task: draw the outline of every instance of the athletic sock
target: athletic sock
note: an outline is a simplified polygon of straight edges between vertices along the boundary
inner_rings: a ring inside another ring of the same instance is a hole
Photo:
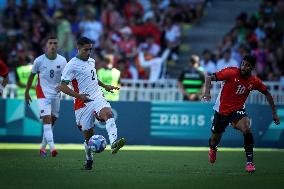
[[[216,144],[212,145],[211,143],[211,139],[210,137],[208,143],[209,141],[209,147],[214,150],[218,149],[217,148],[218,143],[216,146]]]
[[[112,144],[117,138],[117,129],[114,118],[111,118],[107,120],[106,123],[106,129],[108,133],[110,143],[112,146]]]
[[[247,161],[247,163],[251,162],[252,164],[253,160],[253,155],[254,139],[252,133],[246,133],[248,134],[244,134],[244,147],[246,155]]]
[[[93,160],[93,155],[90,147],[88,146],[86,140],[84,143],[85,152],[86,156],[86,160]]]
[[[44,137],[45,137],[48,144],[49,144],[50,150],[51,151],[55,150],[55,148],[53,136],[52,125],[50,124],[45,124],[43,125],[44,129]]]
[[[41,149],[44,150],[45,150],[47,145],[47,141],[44,135],[44,133],[42,138]],[[54,129],[54,125],[52,125],[52,133]]]
[[[42,137],[41,149],[44,150],[45,150],[47,145],[47,141],[44,135]]]

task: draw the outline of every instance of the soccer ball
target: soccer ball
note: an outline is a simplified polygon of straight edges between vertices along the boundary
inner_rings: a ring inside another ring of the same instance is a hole
[[[99,153],[103,151],[104,151],[105,147],[106,149],[107,142],[106,144],[106,139],[101,135],[93,135],[89,140],[88,145],[94,153]]]

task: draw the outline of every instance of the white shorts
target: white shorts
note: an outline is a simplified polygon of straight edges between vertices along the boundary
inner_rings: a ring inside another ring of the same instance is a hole
[[[40,118],[47,115],[52,115],[58,118],[59,117],[60,103],[60,99],[58,98],[51,99],[45,98],[39,98],[41,99],[37,99],[38,106],[40,114]]]
[[[98,96],[92,101],[84,104],[86,105],[86,106],[75,111],[76,122],[79,129],[84,131],[87,130],[88,130],[94,127],[95,119],[95,114],[99,115],[99,113],[103,108],[107,107],[111,108],[111,107],[108,101],[102,96]]]

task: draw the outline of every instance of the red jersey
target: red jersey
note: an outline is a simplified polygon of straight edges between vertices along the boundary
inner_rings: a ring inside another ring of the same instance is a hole
[[[8,74],[8,68],[0,59],[0,76],[2,77]]]
[[[213,108],[214,110],[223,115],[228,115],[233,112],[237,110],[239,110],[245,108],[245,101],[247,100],[248,96],[252,90],[257,90],[263,93],[267,90],[267,88],[263,83],[257,76],[253,75],[248,78],[242,78],[240,72],[240,68],[230,67],[217,72],[215,75],[218,81],[223,81],[219,95]]]

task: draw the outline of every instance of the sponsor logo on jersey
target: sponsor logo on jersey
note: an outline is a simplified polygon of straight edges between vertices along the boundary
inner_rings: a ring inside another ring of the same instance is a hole
[[[244,115],[246,113],[243,111],[237,111],[237,115],[238,114]]]

